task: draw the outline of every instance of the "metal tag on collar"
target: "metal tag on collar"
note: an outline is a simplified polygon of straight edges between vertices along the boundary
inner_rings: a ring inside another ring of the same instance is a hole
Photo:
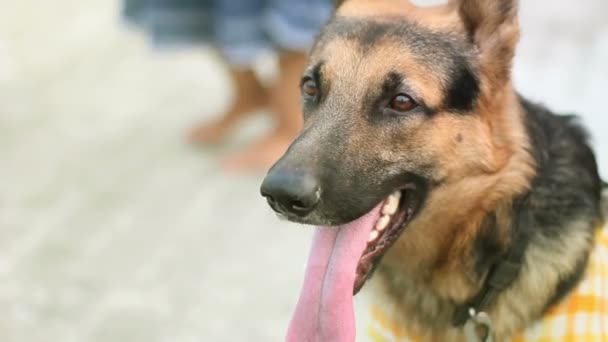
[[[464,331],[466,342],[493,342],[493,332],[492,323],[490,317],[484,312],[478,312],[473,308],[469,308],[469,318],[463,327]]]

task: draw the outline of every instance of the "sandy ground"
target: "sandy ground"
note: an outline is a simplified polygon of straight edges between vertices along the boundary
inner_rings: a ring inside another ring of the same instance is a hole
[[[193,122],[219,114],[229,100],[228,82],[212,54],[203,48],[159,54],[149,48],[141,35],[120,25],[116,0],[54,0],[52,4],[31,0],[0,0],[0,338],[3,342],[274,341],[281,340],[300,285],[311,230],[276,220],[258,193],[261,176],[227,176],[213,159],[220,149],[199,150],[185,144],[183,133]],[[608,115],[605,104],[608,85],[608,5],[604,0],[566,1],[524,1],[522,13],[523,37],[514,77],[521,92],[558,110],[582,114],[593,135],[604,178],[608,176]],[[261,132],[269,123],[257,117],[242,127],[243,131],[225,150]],[[357,300],[361,327],[366,323],[364,297]]]

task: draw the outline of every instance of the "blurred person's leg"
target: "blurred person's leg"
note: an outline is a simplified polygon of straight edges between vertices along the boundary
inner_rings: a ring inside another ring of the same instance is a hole
[[[300,91],[299,86],[301,75],[306,64],[306,55],[320,29],[329,17],[332,9],[331,0],[313,0],[307,1],[285,0],[272,0],[267,2],[268,7],[265,17],[266,34],[279,52],[279,76],[277,81],[270,91],[270,101],[276,120],[275,128],[266,136],[225,159],[223,164],[230,169],[267,169],[283,154],[301,128],[302,122],[302,117],[300,105]]]
[[[123,16],[128,21],[146,32],[156,48],[190,47],[196,45],[207,44],[214,45],[213,18],[213,0],[123,0]]]
[[[202,143],[216,143],[221,141],[230,131],[233,126],[248,114],[255,111],[267,108],[269,104],[268,93],[257,77],[252,67],[256,59],[263,51],[271,48],[267,42],[262,24],[265,4],[264,0],[216,0],[214,8],[214,28],[216,39],[216,43],[220,49],[234,85],[234,96],[231,104],[226,112],[218,119],[198,124],[190,133],[191,140]]]
[[[279,63],[280,73],[275,84],[270,90],[270,104],[275,120],[275,126],[271,132],[240,151],[228,156],[224,160],[224,166],[230,170],[253,169],[267,169],[281,156],[301,129],[302,119],[300,104],[300,91],[298,86],[302,72],[306,62],[306,54],[299,52],[282,52],[279,57]]]
[[[242,69],[230,67],[229,71],[234,85],[234,94],[233,99],[227,111],[217,119],[210,121],[205,121],[195,126],[190,133],[190,139],[195,142],[210,144],[221,142],[235,125],[248,114],[260,110],[269,108],[269,99],[268,92],[261,83],[252,69]]]

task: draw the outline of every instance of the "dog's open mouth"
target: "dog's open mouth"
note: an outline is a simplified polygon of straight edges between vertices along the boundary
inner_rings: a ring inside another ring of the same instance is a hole
[[[371,230],[366,247],[359,261],[356,272],[356,276],[352,294],[357,294],[364,284],[366,280],[370,278],[374,268],[380,259],[398,238],[406,227],[409,220],[413,215],[418,206],[418,200],[416,189],[412,186],[403,190],[397,191],[390,195],[381,205],[379,218]]]
[[[317,342],[352,342],[355,338],[355,322],[353,306],[353,297],[362,287],[381,258],[404,231],[420,206],[422,197],[413,184],[390,195],[371,211],[353,222],[337,227],[320,227],[316,229],[307,266],[305,277],[297,307],[289,327],[287,341],[300,342],[306,341]]]

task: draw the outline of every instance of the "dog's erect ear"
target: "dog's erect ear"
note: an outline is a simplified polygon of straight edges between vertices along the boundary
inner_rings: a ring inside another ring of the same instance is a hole
[[[504,25],[516,24],[518,0],[454,0],[458,5],[459,14],[465,26],[467,32],[477,43],[483,43],[483,40],[489,38]]]
[[[451,3],[456,6],[465,29],[466,33],[479,50],[482,66],[491,68],[492,73],[499,79],[509,78],[511,65],[519,35],[519,29],[517,17],[518,7],[518,0],[452,0]]]

